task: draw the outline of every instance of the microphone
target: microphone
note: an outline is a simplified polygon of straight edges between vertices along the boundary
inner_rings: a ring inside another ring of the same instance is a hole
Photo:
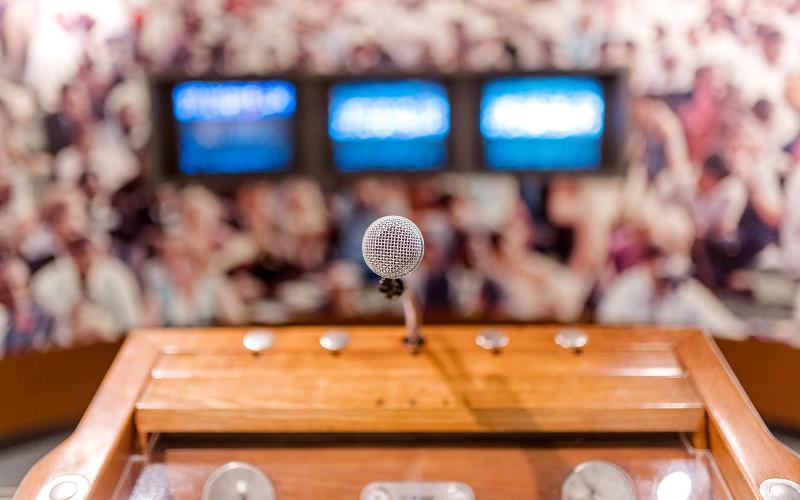
[[[369,268],[381,277],[379,289],[388,299],[402,295],[404,290],[403,283],[401,278],[411,273],[421,262],[424,252],[424,239],[418,227],[412,221],[400,216],[385,216],[374,221],[367,229],[362,240],[362,255]],[[414,293],[409,293],[404,296],[402,301],[406,332],[403,342],[413,355],[422,347],[424,340],[421,330],[421,315],[419,302]]]
[[[400,216],[385,216],[374,221],[367,229],[362,240],[362,255],[368,267],[374,272],[381,277],[380,286],[380,291],[389,298],[402,295],[404,286],[401,278],[411,273],[421,261],[424,253],[424,239],[418,227],[412,221]]]

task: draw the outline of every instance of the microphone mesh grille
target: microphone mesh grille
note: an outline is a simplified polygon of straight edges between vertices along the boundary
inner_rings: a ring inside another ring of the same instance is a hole
[[[394,279],[403,277],[412,272],[421,261],[424,251],[424,242],[421,232],[413,222],[401,216],[387,216],[376,220],[367,228],[362,241],[362,255],[369,268],[381,277]]]

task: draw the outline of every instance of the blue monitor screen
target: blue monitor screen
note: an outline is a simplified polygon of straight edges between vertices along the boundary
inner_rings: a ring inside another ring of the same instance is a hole
[[[181,172],[188,175],[236,174],[286,171],[293,161],[293,119],[296,107],[296,94],[294,85],[288,81],[272,80],[268,81],[194,81],[177,84],[172,88],[172,110],[177,123],[178,141],[178,166]]]
[[[342,172],[355,172],[367,170],[402,171],[429,170],[443,167],[447,161],[447,140],[450,128],[450,107],[447,92],[443,85],[435,82],[416,80],[400,80],[396,81],[368,81],[335,84],[330,91],[328,133],[332,144],[334,165]]]
[[[485,164],[493,170],[585,170],[598,168],[601,164],[605,106],[602,82],[596,78],[580,76],[500,77],[483,84],[480,110],[480,122]]]

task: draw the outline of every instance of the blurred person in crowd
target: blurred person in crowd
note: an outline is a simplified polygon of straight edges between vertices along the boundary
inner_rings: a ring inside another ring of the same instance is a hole
[[[748,247],[745,253],[754,257],[768,246],[777,241],[777,234],[784,211],[784,200],[781,183],[786,164],[778,146],[765,150],[763,138],[754,132],[753,128],[738,124],[732,127],[723,146],[730,163],[732,172],[744,182],[748,193],[748,201],[739,224],[739,232],[744,240],[743,245]],[[758,106],[752,113],[758,113]]]
[[[348,73],[360,73],[368,71],[374,71],[391,66],[390,57],[377,43],[364,42],[353,47],[345,57],[344,67]]]
[[[114,218],[118,221],[110,233],[112,240],[110,251],[119,257],[135,270],[137,277],[141,278],[141,266],[147,257],[147,251],[152,245],[152,239],[158,230],[155,217],[157,206],[152,187],[143,177],[137,177],[112,194],[109,202],[114,214]]]
[[[709,156],[719,140],[721,121],[722,103],[726,90],[725,81],[719,69],[706,66],[696,70],[694,85],[690,99],[679,107],[678,114],[683,124],[687,140],[689,158],[693,161],[699,161]]]
[[[644,262],[647,256],[646,252],[649,247],[649,235],[646,228],[636,226],[632,224],[622,224],[615,228],[612,234],[612,243],[610,255],[610,266],[614,277],[627,270]]]
[[[491,238],[491,253],[482,271],[494,282],[498,284],[501,289],[499,307],[505,317],[522,320],[544,319],[563,321],[576,321],[583,311],[591,284],[581,275],[554,259],[532,250],[533,237],[532,226],[523,218],[513,218],[501,233],[494,234]]]
[[[491,260],[490,256],[491,251],[487,236],[483,234],[473,234],[457,233],[453,249],[454,256],[447,273],[448,283],[450,285],[449,298],[452,313],[460,317],[469,318],[484,318],[501,317],[499,310],[502,291],[499,283],[495,282],[485,271]]]
[[[298,178],[286,181],[281,187],[281,195],[282,215],[278,220],[281,233],[279,241],[285,259],[294,266],[302,270],[309,271],[316,270],[321,267],[328,256],[331,233],[328,210],[325,198],[318,183],[311,180]]]
[[[35,350],[44,350],[54,345],[55,337],[55,321],[52,315],[45,311],[34,299],[31,289],[29,269],[23,260],[11,254],[0,257],[0,338],[0,355],[10,355]]]
[[[176,227],[166,227],[168,231],[178,231],[191,236],[192,242],[192,250],[203,264],[223,273],[255,260],[258,254],[258,246],[246,233],[238,230],[226,222],[225,206],[218,196],[208,188],[198,185],[190,185],[179,191],[179,218],[176,222]]]
[[[780,242],[783,254],[783,266],[790,274],[796,278],[800,278],[800,203],[796,202],[800,199],[800,163],[795,163],[785,183],[786,211],[782,220],[780,230]]]
[[[697,183],[697,194],[691,202],[691,212],[694,220],[697,241],[694,254],[697,265],[697,272],[702,282],[711,287],[726,286],[729,273],[733,270],[741,267],[746,263],[734,261],[734,256],[739,252],[741,242],[738,230],[742,215],[748,203],[747,188],[740,178],[731,175],[726,161],[721,155],[715,154],[708,157],[705,161]]]
[[[327,267],[325,279],[328,287],[327,293],[330,302],[327,308],[334,317],[343,318],[366,317],[371,311],[365,295],[365,285],[361,266],[354,262],[338,260],[333,262]]]
[[[79,135],[82,129],[95,119],[92,115],[91,102],[88,90],[81,81],[73,81],[63,85],[60,90],[57,110],[45,116],[45,130],[49,141],[48,150],[51,154],[56,154],[66,147],[78,142]]]
[[[565,45],[568,50],[573,65],[577,67],[591,67],[595,55],[599,53],[597,45],[599,38],[595,24],[597,21],[592,12],[586,12],[579,15],[575,22],[572,35],[568,37]]]
[[[278,227],[278,215],[281,210],[278,189],[270,183],[264,182],[260,182],[241,186],[236,190],[236,221],[255,242],[261,252],[277,253],[279,249],[277,241]]]
[[[141,155],[150,137],[152,128],[150,112],[151,108],[150,97],[147,91],[147,84],[139,78],[134,77],[125,79],[114,86],[109,92],[105,100],[103,113],[109,123],[116,131],[115,136],[123,139],[129,149]]]
[[[634,139],[641,142],[641,150],[631,156],[645,167],[648,179],[657,183],[660,175],[664,172],[671,172],[676,181],[682,184],[678,189],[686,189],[686,178],[690,176],[695,169],[689,157],[688,147],[684,129],[679,117],[666,102],[660,99],[649,97],[635,99],[632,103],[632,118],[637,127],[633,131]]]
[[[800,114],[800,72],[795,72],[787,78],[785,89],[785,97],[796,119]],[[784,150],[789,154],[793,165],[800,164],[800,130],[796,130],[795,135],[785,146]]]
[[[448,276],[448,268],[451,262],[452,247],[446,235],[439,235],[423,225],[420,229],[425,235],[425,256],[419,267],[417,279],[422,281],[421,298],[427,312],[444,316],[449,313],[452,302],[452,295],[450,283]]]
[[[32,90],[21,82],[0,77],[0,165],[9,165],[31,177],[45,177],[51,174],[50,156],[45,149],[44,145],[46,139],[43,132],[41,110]]]
[[[425,238],[425,257],[420,265],[418,278],[421,282],[421,298],[426,310],[436,314],[447,315],[452,303],[452,293],[448,270],[452,260],[455,237],[451,209],[453,197],[444,190],[443,182],[425,182],[415,183],[411,204],[418,205],[413,217]]]
[[[740,224],[740,232],[747,237],[748,253],[754,256],[754,265],[763,268],[782,268],[779,232],[783,221],[790,204],[783,187],[784,178],[788,177],[792,159],[783,149],[785,142],[781,134],[776,131],[777,120],[775,111],[776,107],[771,101],[762,98],[754,104],[745,120],[732,127],[731,138],[726,142],[725,149],[731,157],[732,170],[743,179],[748,189],[749,199]]]
[[[44,309],[54,316],[60,324],[59,343],[68,345],[74,342],[83,343],[99,340],[112,341],[140,324],[142,317],[142,301],[140,289],[133,273],[123,262],[105,252],[86,236],[77,236],[65,244],[66,254],[58,257],[34,274],[32,284],[34,296]]]
[[[757,172],[765,170],[764,166],[750,165],[748,171],[740,167],[737,175],[730,175],[726,161],[719,155],[712,155],[706,162],[698,185],[699,197],[695,200],[694,211],[698,234],[697,258],[701,277],[709,284],[720,286],[729,286],[728,279],[732,271],[752,266],[761,252],[778,240],[778,227],[782,213],[782,197],[776,177],[771,179],[775,184],[764,183]]]
[[[219,2],[195,2],[181,3],[176,7],[164,6],[171,2],[154,2],[149,6],[155,8],[146,15],[146,22],[142,29],[143,41],[150,41],[147,62],[163,62],[168,67],[173,64],[189,74],[201,74],[210,72],[213,68],[212,49],[217,42],[216,38],[220,36],[220,20],[223,16]],[[151,14],[161,19],[150,20]],[[162,70],[166,67],[160,66],[153,69]],[[143,44],[139,49],[146,48]]]
[[[260,182],[244,186],[240,186],[235,195],[235,205],[234,224],[241,230],[240,235],[249,239],[256,250],[251,260],[245,261],[230,270],[231,279],[240,297],[249,305],[271,296],[279,283],[299,276],[303,273],[289,262],[283,254],[284,249],[280,243],[281,233],[279,222],[279,214],[283,213],[279,188],[270,183]]]
[[[278,243],[279,233],[276,214],[280,213],[276,186],[263,182],[242,186],[236,192],[236,215],[234,221],[253,242],[257,249],[257,254],[252,262],[246,263],[234,270],[232,276],[243,300],[253,300],[268,295],[270,286],[283,277],[287,267],[280,254],[281,249]]]
[[[94,172],[86,171],[78,179],[77,186],[83,194],[86,200],[89,220],[92,227],[103,232],[109,232],[119,226],[120,222],[119,216],[112,207],[109,193],[105,191]]]
[[[619,194],[621,212],[612,234],[615,246],[632,233],[645,234],[648,241],[677,254],[689,255],[695,239],[695,228],[688,208],[695,190],[697,175],[696,169],[689,159],[685,136],[680,120],[668,104],[658,99],[646,98],[635,100],[633,107],[634,120],[638,126],[631,139],[631,161]]]
[[[226,31],[222,23],[215,23],[207,15],[201,37],[205,45],[213,46],[218,45],[225,56],[221,65],[226,72],[237,74],[258,74],[270,71],[282,71],[293,67],[299,58],[297,37],[294,30],[292,9],[263,9],[257,2],[234,4],[227,5],[230,25]]]
[[[689,262],[682,258],[672,258],[651,245],[647,250],[644,262],[625,271],[616,278],[601,297],[594,318],[601,323],[620,324],[656,324],[676,326],[690,325],[705,328],[715,335],[727,338],[744,338],[748,332],[748,326],[727,309],[711,291],[689,275]]]
[[[78,179],[86,172],[91,172],[97,179],[102,188],[110,192],[114,192],[141,173],[139,160],[127,146],[117,130],[109,122],[96,122],[92,121],[79,128],[73,144],[60,150],[54,159],[53,169],[57,181],[67,184],[74,185],[78,183]]]
[[[641,75],[645,81],[644,89],[647,95],[667,95],[686,92],[691,89],[695,64],[693,58],[687,56],[693,52],[689,47],[689,41],[683,34],[684,26],[674,23],[675,18],[660,21],[655,26],[655,38],[653,50],[658,56],[654,58],[643,58],[641,63],[645,65]],[[675,17],[680,19],[680,15]]]
[[[10,127],[8,112],[5,104],[3,100],[0,100],[0,166],[8,166],[11,162],[11,154],[9,142],[7,137]]]
[[[37,17],[40,13],[40,1],[5,1],[0,7],[0,53],[0,68],[7,66],[8,71],[18,75],[24,70],[31,34]]]
[[[74,81],[82,83],[88,94],[91,110],[93,117],[98,118],[102,117],[105,110],[105,101],[110,90],[118,77],[111,69],[104,70],[97,67],[91,59],[87,56],[81,62],[75,75]]]
[[[787,145],[786,149],[790,156],[790,167],[786,177],[784,186],[785,210],[780,229],[780,242],[783,254],[783,266],[795,278],[800,278],[800,203],[796,202],[800,199],[800,134],[793,142]],[[787,98],[796,114],[800,116],[800,73],[796,73],[788,80],[786,91]],[[800,308],[796,308],[796,313],[800,321]],[[798,293],[797,303],[800,304],[800,293]]]
[[[28,175],[21,169],[5,164],[0,159],[0,245],[6,248],[12,248],[16,250],[20,250],[34,231],[39,220],[35,204],[33,189]]]
[[[610,232],[610,253],[611,268],[603,268],[600,288],[603,289],[609,270],[615,275],[641,262],[643,258],[643,252],[647,245],[654,244],[674,255],[689,257],[696,240],[694,223],[690,211],[685,204],[682,189],[692,189],[692,184],[686,183],[690,178],[682,176],[673,169],[662,169],[652,182],[648,182],[648,170],[646,165],[635,160],[630,167],[620,193],[621,208],[618,219],[612,221]]]
[[[607,260],[611,243],[611,229],[620,216],[619,183],[615,180],[565,178],[556,179],[552,184],[547,203],[547,215],[550,222],[556,225],[570,228],[573,235],[573,244],[568,260],[569,267],[574,272],[588,277],[596,274],[604,265]]]
[[[157,244],[157,257],[145,267],[146,311],[146,323],[151,324],[171,326],[204,326],[216,324],[241,324],[247,320],[245,308],[236,291],[219,269],[211,267],[207,261],[195,251],[193,235],[178,232],[173,234],[164,234]]]
[[[740,126],[744,129],[746,134],[753,141],[752,147],[754,155],[758,156],[760,160],[766,159],[774,162],[774,155],[782,155],[781,147],[785,144],[784,138],[776,130],[778,126],[776,118],[776,105],[771,101],[765,98],[759,98],[751,107]]]
[[[746,187],[740,178],[731,175],[727,162],[721,154],[712,154],[704,161],[700,175],[697,182],[697,192],[693,201],[692,212],[695,223],[697,237],[702,240],[720,242],[733,242],[736,238],[736,233],[742,214],[747,203],[747,192]]]
[[[34,271],[65,252],[69,243],[90,233],[98,241],[102,240],[102,235],[96,234],[90,225],[86,198],[80,190],[73,187],[57,186],[50,189],[44,194],[40,209],[41,218],[46,225],[35,238],[35,242],[23,250],[24,256],[31,265]]]
[[[143,10],[138,36],[136,40],[136,49],[139,60],[149,69],[153,71],[162,71],[174,63],[180,49],[189,34],[186,19],[182,11],[186,8],[186,3],[182,2],[160,1],[147,2]]]

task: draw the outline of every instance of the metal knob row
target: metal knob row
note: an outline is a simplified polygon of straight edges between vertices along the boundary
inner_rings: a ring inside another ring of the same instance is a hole
[[[255,354],[261,354],[273,346],[275,339],[275,335],[271,332],[267,330],[254,330],[245,334],[242,341],[243,346],[249,351]],[[319,343],[325,349],[333,353],[338,353],[345,349],[350,343],[350,337],[345,331],[330,331],[321,336]]]
[[[244,335],[243,342],[244,347],[255,354],[259,354],[271,348],[275,340],[275,335],[267,330],[253,330]],[[555,343],[563,348],[578,351],[588,344],[588,335],[582,329],[562,329],[555,337]],[[499,330],[488,330],[479,334],[475,340],[476,344],[486,350],[497,353],[509,344],[510,338]],[[328,332],[321,336],[319,342],[322,348],[336,354],[347,348],[351,340],[349,334],[344,331],[334,330]]]

